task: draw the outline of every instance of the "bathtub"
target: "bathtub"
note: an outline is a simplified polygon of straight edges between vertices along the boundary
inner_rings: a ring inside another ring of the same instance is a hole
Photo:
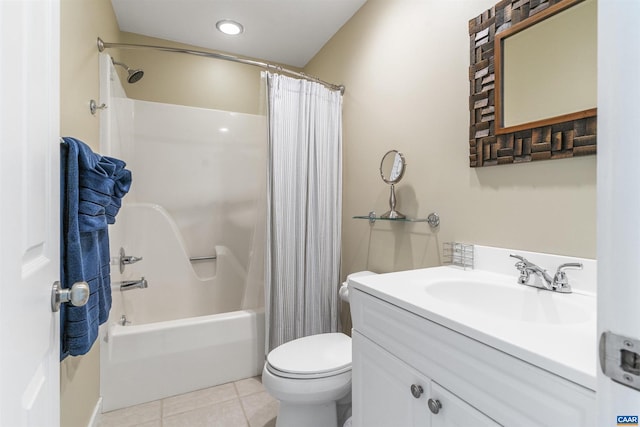
[[[106,374],[101,376],[101,392],[104,412],[258,375],[261,371],[264,361],[264,310],[242,310],[234,312],[149,324],[123,326],[116,323],[109,324],[106,339],[101,345],[102,357],[101,370]]]
[[[101,329],[100,363],[102,408],[104,412],[259,375],[264,364],[264,310],[262,306],[252,307],[260,298],[251,297],[246,272],[228,248],[221,246],[214,247],[217,257],[212,266],[202,266],[196,271],[187,255],[180,234],[170,216],[161,206],[150,204],[132,204],[122,208],[111,236],[111,254],[118,253],[120,243],[126,246],[127,255],[143,256],[143,261],[126,267],[123,274],[118,273],[118,257],[112,258],[112,287],[113,303],[109,320]],[[137,279],[143,276],[148,280],[148,288],[120,291],[117,281]]]

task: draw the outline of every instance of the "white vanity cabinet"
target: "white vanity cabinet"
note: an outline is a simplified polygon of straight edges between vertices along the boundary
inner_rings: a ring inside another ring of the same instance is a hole
[[[359,333],[354,331],[353,338],[354,351],[353,356],[353,409],[355,425],[373,427],[399,426],[464,427],[498,427],[498,424],[450,392],[406,364]]]
[[[482,413],[459,398],[434,382],[432,382],[431,395],[432,402],[436,402],[440,408],[438,412],[432,415],[431,427],[466,427],[470,426],[483,427],[498,427],[500,425]]]
[[[367,293],[367,287],[357,285],[350,290],[351,311],[353,319],[353,419],[355,427],[405,427],[496,426],[535,427],[546,426],[595,427],[595,392],[589,389],[483,343],[436,322],[393,304],[380,295],[374,296]],[[437,415],[431,412],[428,402],[430,398],[441,403]],[[411,385],[423,388],[417,398],[412,395]]]
[[[352,368],[352,408],[355,426],[428,426],[429,414],[427,407],[427,397],[430,393],[430,380],[372,342],[355,330],[352,336],[353,349]],[[412,384],[423,389],[418,398],[413,397],[411,389]]]

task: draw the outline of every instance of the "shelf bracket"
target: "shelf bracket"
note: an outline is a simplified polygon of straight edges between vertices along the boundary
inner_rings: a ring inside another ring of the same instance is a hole
[[[437,228],[440,224],[440,219],[438,214],[434,212],[433,212],[428,215],[427,219],[427,223],[429,224],[431,228]]]
[[[370,211],[368,215],[370,225],[373,225],[375,223],[376,219],[376,215],[375,211]]]

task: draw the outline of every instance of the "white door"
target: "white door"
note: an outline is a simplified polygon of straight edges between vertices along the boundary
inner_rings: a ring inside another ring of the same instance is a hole
[[[52,283],[59,278],[59,0],[0,0],[0,426],[21,426],[59,427],[59,315],[52,313],[50,298]]]
[[[640,50],[637,45],[640,38],[640,1],[599,1],[598,6],[598,290],[598,332],[607,331],[640,341],[640,170],[637,165],[640,158],[640,135],[637,130],[640,119]],[[598,426],[614,426],[618,424],[618,417],[627,417],[637,423],[640,412],[640,391],[614,381],[598,370]],[[622,349],[636,354],[635,368],[631,365],[627,366],[621,378],[625,383],[640,385],[639,365],[640,347],[637,343]],[[621,354],[619,350],[611,352],[609,358]]]

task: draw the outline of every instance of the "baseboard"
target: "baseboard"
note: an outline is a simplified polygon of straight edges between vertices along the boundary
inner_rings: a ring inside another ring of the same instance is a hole
[[[87,427],[98,427],[98,423],[100,415],[102,412],[102,397],[99,397],[98,401],[97,401]]]

